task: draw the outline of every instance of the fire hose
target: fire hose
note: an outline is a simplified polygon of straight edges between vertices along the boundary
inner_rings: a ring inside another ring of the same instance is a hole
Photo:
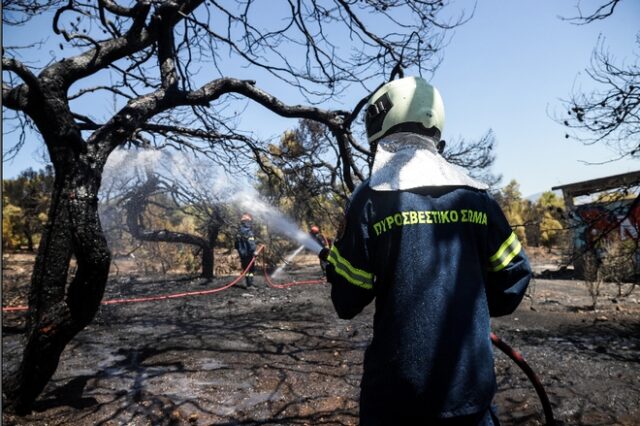
[[[533,385],[540,400],[544,411],[545,423],[548,426],[555,426],[555,422],[552,410],[552,406],[541,382],[537,376],[525,360],[521,354],[506,343],[499,337],[495,333],[491,332],[490,337],[493,344],[517,364],[520,369],[525,373],[527,377]]]
[[[129,303],[134,303],[153,302],[157,301],[181,298],[191,296],[202,296],[217,293],[226,290],[235,285],[245,277],[249,270],[256,262],[258,257],[266,247],[262,244],[256,251],[252,259],[239,276],[223,286],[211,289],[149,296],[124,298],[108,299],[101,302],[102,305],[111,305]],[[296,285],[317,284],[325,283],[325,280],[311,280],[295,281],[287,283],[279,284],[274,283],[268,275],[266,269],[266,263],[263,256],[263,266],[265,273],[265,278],[269,287],[281,289],[288,288]],[[2,312],[23,312],[28,311],[29,307],[25,305],[19,305],[15,306],[10,306],[2,307]]]
[[[239,276],[223,286],[206,290],[192,291],[169,294],[150,296],[127,298],[121,298],[104,300],[100,303],[103,305],[108,305],[128,303],[136,303],[149,302],[172,299],[181,298],[189,296],[199,296],[217,293],[227,289],[235,285],[246,275],[248,271],[255,262],[258,256],[264,248],[264,246],[260,246],[256,252],[253,258]],[[2,307],[2,312],[13,312],[26,311],[30,308],[25,305],[21,305],[17,306]]]
[[[518,365],[533,385],[543,407],[546,425],[549,426],[554,426],[555,422],[552,410],[552,406],[541,382],[524,358],[519,352],[515,350],[495,334],[491,331],[490,336],[492,343]],[[123,299],[112,299],[103,301],[102,304],[107,305],[114,304],[143,302],[163,300],[195,295],[203,295],[215,293],[228,289],[240,281],[256,261],[258,256],[264,251],[265,246],[260,246],[251,261],[238,277],[222,287],[208,290],[196,291],[146,297]],[[268,275],[265,258],[263,256],[263,268],[265,279],[269,287],[282,289],[297,285],[325,283],[325,280],[313,280],[293,281],[289,283],[281,284],[274,283]],[[26,306],[16,306],[14,307],[3,307],[2,312],[17,311],[25,311],[29,308]]]

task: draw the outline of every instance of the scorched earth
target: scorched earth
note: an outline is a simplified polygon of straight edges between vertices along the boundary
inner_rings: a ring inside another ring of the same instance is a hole
[[[263,278],[257,277],[257,288],[243,289],[241,283],[223,291],[144,302],[103,305],[92,324],[74,338],[61,357],[59,368],[29,415],[20,417],[3,412],[4,425],[357,425],[358,399],[363,354],[372,333],[373,305],[352,321],[337,320],[330,301],[328,284],[310,284],[279,288],[269,287]],[[493,320],[493,331],[522,354],[543,382],[559,425],[640,425],[640,307],[638,291],[627,298],[617,298],[617,286],[607,284],[595,310],[591,309],[591,300],[583,282],[566,274],[538,273],[523,303],[513,316]],[[496,367],[499,389],[496,400],[503,425],[542,425],[544,420],[541,404],[530,382],[516,364],[496,349]],[[111,274],[104,300],[205,291],[222,287],[235,279],[233,274],[209,282],[184,275],[150,276],[120,270]],[[6,254],[3,260],[3,307],[24,304],[27,296],[31,256]],[[25,312],[3,312],[3,375],[15,368],[20,358]],[[299,255],[278,282],[322,279],[315,255]],[[544,265],[532,258],[538,272],[554,265]]]

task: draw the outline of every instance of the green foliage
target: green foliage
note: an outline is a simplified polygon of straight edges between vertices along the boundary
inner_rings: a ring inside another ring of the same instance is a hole
[[[551,191],[543,193],[535,203],[523,199],[517,181],[513,180],[499,192],[496,197],[514,231],[522,243],[529,246],[543,246],[549,250],[553,247],[566,245],[567,238],[563,221],[564,209],[564,201]]]
[[[36,248],[40,240],[42,230],[47,219],[47,211],[50,203],[54,180],[53,169],[49,166],[43,170],[37,171],[29,169],[21,173],[17,178],[3,180],[3,249],[25,249],[32,251]]]
[[[11,250],[18,248],[20,246],[21,240],[18,223],[21,219],[23,215],[21,209],[8,202],[8,197],[3,194],[2,223],[2,234],[3,248]]]
[[[564,217],[564,200],[553,192],[549,191],[543,193],[537,201],[533,202],[526,200],[522,201],[522,215],[527,241],[527,245],[533,247],[544,246],[549,252],[553,248],[564,248],[568,243],[569,236],[567,226]]]
[[[301,120],[297,129],[285,133],[281,138],[279,145],[270,145],[268,158],[264,156],[262,170],[258,175],[258,190],[273,205],[292,218],[303,227],[318,225],[326,236],[334,235],[342,214],[341,207],[343,203],[339,194],[343,194],[339,188],[333,188],[331,171],[325,169],[320,156],[326,153],[325,130],[320,124],[306,120]]]
[[[516,180],[512,180],[511,182],[496,194],[496,199],[501,207],[510,225],[514,227],[514,231],[522,244],[527,245],[527,237],[525,231],[526,202],[522,198],[519,186]]]
[[[539,223],[538,227],[540,235],[540,244],[549,250],[560,243],[563,235],[563,231],[565,227],[562,222],[562,217],[564,209],[564,201],[553,192],[544,192],[535,205],[535,210],[539,219]]]

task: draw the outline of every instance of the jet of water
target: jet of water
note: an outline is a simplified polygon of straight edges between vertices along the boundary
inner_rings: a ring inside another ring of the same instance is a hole
[[[297,224],[274,207],[261,200],[254,191],[245,191],[238,194],[235,198],[235,202],[242,208],[268,225],[271,229],[284,235],[292,239],[311,251],[317,254],[321,251],[322,247],[313,237],[299,228]]]
[[[285,259],[282,265],[276,269],[276,271],[272,274],[272,278],[277,278],[282,272],[287,265],[291,263],[294,258],[305,248],[304,245],[302,245],[299,247]]]

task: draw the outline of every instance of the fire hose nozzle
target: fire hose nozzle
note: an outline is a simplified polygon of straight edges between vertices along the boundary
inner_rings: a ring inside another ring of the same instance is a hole
[[[318,254],[319,259],[323,261],[325,261],[327,260],[329,255],[330,249],[325,247],[326,248],[322,248]]]

